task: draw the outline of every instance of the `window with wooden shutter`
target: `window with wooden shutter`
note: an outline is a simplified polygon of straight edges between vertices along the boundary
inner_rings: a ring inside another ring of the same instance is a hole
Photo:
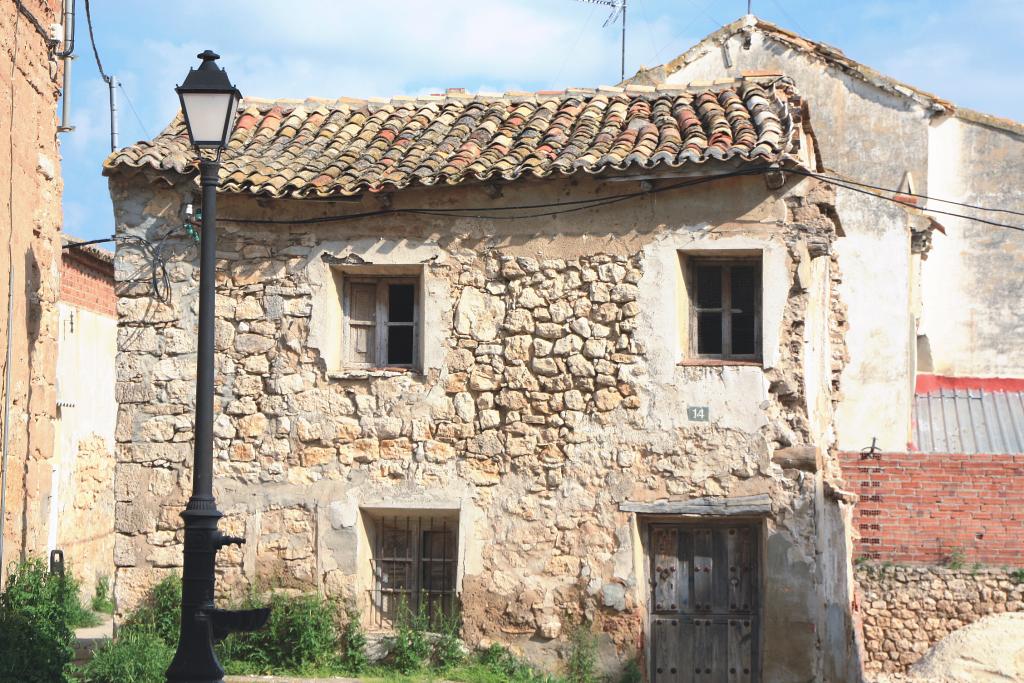
[[[690,295],[690,356],[695,358],[749,360],[761,359],[761,303],[762,285],[760,261],[751,259],[735,260],[690,257],[688,261],[688,288]]]
[[[344,366],[353,368],[415,367],[418,362],[419,324],[420,326],[418,283],[417,278],[385,277],[353,277],[345,279],[344,296],[344,354]]]

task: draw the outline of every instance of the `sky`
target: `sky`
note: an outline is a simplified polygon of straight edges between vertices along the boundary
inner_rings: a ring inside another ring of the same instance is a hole
[[[244,95],[269,98],[358,97],[431,94],[454,86],[476,91],[536,90],[616,84],[620,79],[619,26],[602,27],[610,9],[586,0],[208,0],[90,0],[96,44],[105,71],[124,83],[118,92],[120,146],[158,135],[179,108],[174,88],[197,62],[196,54],[209,47],[223,56],[220,62]],[[1024,0],[752,0],[755,15],[843,50],[849,57],[967,108],[1024,121],[1024,61],[1018,48],[1024,41]],[[100,166],[110,150],[108,88],[101,78],[89,42],[83,2],[79,1],[71,116],[74,132],[60,134],[64,184],[64,232],[88,240],[112,235],[114,227],[110,196]],[[746,13],[747,0],[628,0],[626,74],[670,60],[710,33]]]

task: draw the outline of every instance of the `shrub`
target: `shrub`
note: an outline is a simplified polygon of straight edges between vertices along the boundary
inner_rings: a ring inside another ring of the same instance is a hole
[[[623,669],[620,679],[620,683],[642,683],[643,678],[641,670],[638,664],[635,660],[631,660],[626,663]]]
[[[97,578],[94,595],[91,601],[91,608],[96,612],[107,614],[114,614],[115,606],[110,594],[109,577],[102,575]]]
[[[152,630],[136,629],[122,632],[116,640],[99,648],[81,672],[81,683],[164,683],[166,673],[174,654],[174,648],[166,644],[163,639]]]
[[[123,627],[124,631],[146,631],[156,635],[170,648],[176,648],[179,636],[182,592],[181,578],[175,575],[170,575],[157,584],[151,591],[146,600],[132,613],[127,618]]]
[[[341,632],[341,643],[340,664],[345,673],[356,674],[361,673],[368,667],[369,663],[366,651],[367,640],[365,631],[361,623],[360,613],[353,607],[349,607],[346,611],[346,622]]]
[[[272,610],[267,625],[259,631],[231,634],[219,647],[219,655],[227,668],[234,673],[264,674],[279,673],[303,673],[319,667],[327,667],[337,663],[337,651],[339,636],[334,605],[318,594],[293,597],[280,594],[271,597],[270,603]],[[262,604],[254,594],[245,601],[244,607],[256,607]]]
[[[432,648],[427,634],[428,620],[424,606],[425,601],[421,600],[419,609],[414,613],[403,599],[399,606],[396,624],[394,643],[391,654],[394,666],[398,671],[407,674],[420,669],[429,661]]]
[[[486,668],[487,672],[493,674],[495,683],[555,683],[559,679],[537,671],[527,663],[518,658],[504,646],[497,644],[493,644],[478,652],[476,658],[480,665]]]
[[[9,575],[5,589],[0,595],[0,662],[4,662],[0,680],[22,683],[51,683],[68,680],[69,666],[74,654],[72,646],[73,628],[83,611],[79,602],[77,584],[71,576],[50,574],[42,560],[35,559],[13,567]]]
[[[461,622],[457,614],[441,615],[439,622],[439,633],[434,645],[433,660],[436,666],[443,670],[459,665],[465,660],[465,654],[460,636]]]
[[[595,680],[595,670],[597,658],[597,639],[588,622],[584,621],[573,626],[570,632],[570,648],[566,663],[567,680],[571,683],[590,683]]]

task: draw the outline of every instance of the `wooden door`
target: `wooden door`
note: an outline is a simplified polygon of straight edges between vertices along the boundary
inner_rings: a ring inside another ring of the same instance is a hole
[[[650,526],[649,551],[652,593],[650,634],[652,658],[651,681],[655,683],[757,683],[759,679],[758,639],[759,611],[758,591],[759,579],[757,527],[750,523],[704,524],[654,524]]]

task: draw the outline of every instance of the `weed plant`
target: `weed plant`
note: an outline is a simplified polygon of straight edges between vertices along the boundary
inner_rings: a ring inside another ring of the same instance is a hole
[[[361,622],[361,616],[355,607],[350,606],[346,610],[346,621],[341,631],[340,667],[348,674],[359,674],[366,670],[369,665],[366,649],[367,641],[366,634]]]
[[[277,594],[270,597],[271,614],[266,626],[258,631],[232,634],[219,645],[218,654],[229,673],[260,674],[289,674],[300,675],[337,669],[340,665],[338,654],[340,637],[335,605],[320,595],[314,594],[291,597],[283,594]],[[253,593],[243,606],[249,608],[266,603]]]
[[[421,600],[419,607],[414,613],[403,597],[398,608],[398,615],[395,626],[395,636],[391,655],[394,667],[397,671],[406,674],[422,669],[430,660],[432,648],[427,632],[428,628],[428,619],[425,607],[425,600]]]
[[[597,637],[594,633],[589,623],[584,620],[572,626],[569,635],[569,651],[566,662],[566,677],[569,683],[592,683],[597,680],[595,672],[597,661]]]
[[[73,657],[73,628],[81,622],[85,612],[78,600],[78,586],[71,574],[61,575],[51,574],[42,560],[34,559],[11,567],[6,585],[0,596],[0,683],[55,683],[70,680],[71,664]]]
[[[91,601],[91,607],[94,612],[106,614],[114,614],[115,606],[110,594],[110,590],[109,577],[102,575],[98,577],[93,597]]]
[[[164,642],[162,638],[153,631],[143,628],[135,628],[119,633],[117,640],[109,642],[97,650],[81,672],[81,683],[163,683],[166,673],[174,654],[175,649]]]

